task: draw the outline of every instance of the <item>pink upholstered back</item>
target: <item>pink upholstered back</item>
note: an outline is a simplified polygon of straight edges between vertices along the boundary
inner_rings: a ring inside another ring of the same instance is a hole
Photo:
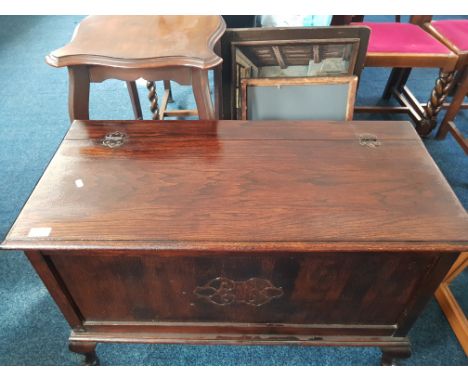
[[[384,22],[364,22],[360,23],[353,23],[353,25],[361,25],[371,27],[371,33],[368,48],[368,53],[405,53],[438,54],[449,54],[450,50],[420,27],[416,25],[408,23]]]

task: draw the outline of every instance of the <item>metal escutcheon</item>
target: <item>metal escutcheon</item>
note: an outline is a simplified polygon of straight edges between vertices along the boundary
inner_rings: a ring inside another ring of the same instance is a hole
[[[118,131],[107,134],[102,141],[102,145],[111,148],[116,148],[122,146],[125,142],[127,135]]]
[[[375,148],[382,145],[381,144],[381,143],[375,135],[369,134],[361,134],[359,137],[359,142],[361,146],[366,146],[371,148]]]

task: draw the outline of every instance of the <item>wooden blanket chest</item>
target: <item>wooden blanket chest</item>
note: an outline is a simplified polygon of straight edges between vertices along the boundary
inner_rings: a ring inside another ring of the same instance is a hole
[[[70,350],[84,354],[88,364],[98,363],[95,348],[98,342],[233,344],[279,344],[375,346],[382,348],[382,364],[392,364],[395,358],[410,356],[408,331],[460,252],[468,250],[468,216],[410,124],[405,122],[203,121],[75,121],[2,245],[3,249],[23,249],[71,326]]]

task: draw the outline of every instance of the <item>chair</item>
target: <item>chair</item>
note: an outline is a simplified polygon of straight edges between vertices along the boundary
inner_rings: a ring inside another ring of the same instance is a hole
[[[359,76],[363,68],[370,31],[365,27],[351,27],[324,27],[312,28],[308,27],[288,28],[251,28],[227,29],[221,40],[221,55],[223,59],[222,70],[215,70],[215,82],[222,82],[222,87],[216,87],[220,108],[219,113],[220,119],[242,119],[242,81],[244,80],[247,95],[249,86],[258,90],[258,85],[263,83],[263,79],[280,80],[283,87],[288,84],[296,86],[300,83],[305,84],[309,79],[317,77],[340,77]],[[244,103],[246,111],[248,103]]]
[[[468,140],[456,127],[454,120],[460,108],[466,108],[468,105],[463,103],[464,98],[468,93],[468,20],[447,20],[431,21],[426,19],[422,24],[423,28],[454,52],[458,57],[456,68],[457,74],[454,81],[454,87],[455,91],[452,101],[436,135],[436,139],[444,139],[449,132],[453,135],[467,155],[468,153]]]
[[[365,64],[366,67],[388,67],[393,68],[382,97],[386,99],[393,95],[402,107],[388,106],[373,106],[357,107],[354,112],[373,112],[408,113],[415,123],[418,133],[422,136],[428,136],[436,124],[436,119],[451,86],[458,56],[418,25],[425,16],[412,16],[409,23],[391,22],[366,22],[354,23],[350,25],[370,27],[371,32]],[[409,76],[412,68],[439,68],[440,72],[427,104],[421,104],[406,85]]]
[[[242,92],[242,119],[257,120],[306,120],[310,119],[329,120],[343,120],[348,121],[352,120],[357,83],[357,76],[344,76],[340,77],[307,77],[285,78],[253,78],[241,80]]]

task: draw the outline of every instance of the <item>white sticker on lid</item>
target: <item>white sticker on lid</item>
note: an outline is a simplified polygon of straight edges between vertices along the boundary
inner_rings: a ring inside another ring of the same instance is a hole
[[[50,227],[35,227],[37,228],[32,228],[29,230],[28,237],[47,237],[50,235],[52,228]]]
[[[77,188],[82,188],[84,185],[84,181],[83,183],[82,179],[77,179],[76,181],[75,179],[75,184]]]

